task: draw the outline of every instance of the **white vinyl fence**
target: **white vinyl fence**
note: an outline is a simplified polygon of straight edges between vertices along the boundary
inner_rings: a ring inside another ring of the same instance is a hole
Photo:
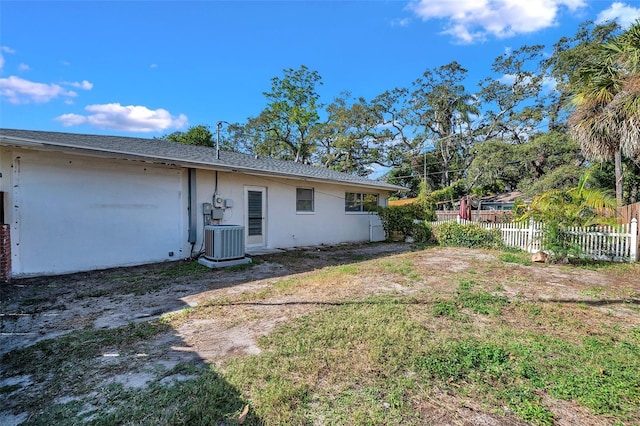
[[[634,217],[629,224],[610,226],[594,226],[586,228],[570,228],[569,231],[573,237],[571,243],[577,247],[582,256],[601,260],[626,261],[635,262],[639,260],[638,239],[638,221]],[[485,229],[497,229],[501,231],[503,241],[506,246],[517,248],[533,253],[541,251],[544,233],[544,225],[535,222],[525,223],[514,222],[506,223],[494,223],[474,222],[458,218],[457,222],[463,224],[474,224]],[[450,221],[429,222],[433,227]]]

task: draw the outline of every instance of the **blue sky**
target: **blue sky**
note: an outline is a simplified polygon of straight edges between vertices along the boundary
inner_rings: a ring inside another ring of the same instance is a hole
[[[283,76],[283,69],[297,69],[303,64],[320,74],[323,84],[318,90],[325,105],[344,90],[369,99],[389,89],[408,86],[424,72],[455,60],[469,70],[468,89],[475,92],[477,82],[491,75],[490,66],[495,57],[525,44],[553,44],[562,35],[572,36],[581,21],[616,20],[626,27],[640,16],[640,0],[617,2],[606,0],[447,0],[395,1],[74,1],[0,1],[0,127],[10,128],[153,137],[205,123],[213,129],[217,121],[240,122],[259,114],[267,103],[263,93],[271,88],[271,78]]]

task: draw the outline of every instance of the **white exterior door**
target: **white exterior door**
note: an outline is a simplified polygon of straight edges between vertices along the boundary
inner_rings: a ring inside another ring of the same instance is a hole
[[[266,242],[266,195],[267,187],[246,186],[244,195],[245,201],[245,226],[246,246],[252,247],[265,246]]]

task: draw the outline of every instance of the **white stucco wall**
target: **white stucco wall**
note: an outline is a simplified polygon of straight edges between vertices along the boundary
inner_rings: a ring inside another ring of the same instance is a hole
[[[371,216],[367,213],[355,213],[345,212],[344,205],[345,192],[379,193],[379,204],[386,204],[386,192],[357,187],[282,178],[253,176],[236,173],[218,172],[218,194],[223,198],[233,200],[233,207],[225,210],[222,224],[246,225],[245,220],[246,209],[244,195],[245,187],[265,187],[267,192],[266,227],[266,247],[277,248],[285,248],[354,242],[369,241]],[[203,223],[202,202],[211,202],[215,185],[215,172],[199,170],[197,175],[198,183],[197,193],[199,214],[198,221],[198,245],[201,245]],[[314,213],[296,213],[296,188],[314,188]]]
[[[73,154],[0,147],[0,190],[7,192],[5,221],[11,224],[12,254],[12,275],[16,277],[65,273],[183,259],[190,256],[188,199],[189,195],[188,169],[134,161],[106,159]],[[348,213],[344,211],[345,192],[378,193],[380,204],[386,204],[386,192],[359,187],[218,171],[218,194],[223,198],[232,200],[234,207],[225,209],[222,224],[246,225],[245,188],[249,186],[266,188],[265,247],[284,248],[353,242],[369,241],[372,216],[366,213]],[[194,254],[202,250],[204,223],[202,203],[211,202],[216,186],[215,171],[198,169],[196,173],[195,205],[196,211],[197,240],[193,248]],[[296,213],[296,191],[297,187],[314,189],[314,213]]]
[[[5,196],[6,197],[5,204],[5,223],[11,223],[11,215],[9,200],[9,192],[12,188],[12,184],[11,161],[11,151],[7,149],[0,147],[0,191],[7,193]]]
[[[16,150],[12,154],[12,262],[13,276],[55,274],[180,259],[188,256],[186,229],[186,170],[137,162],[100,159],[46,152]]]

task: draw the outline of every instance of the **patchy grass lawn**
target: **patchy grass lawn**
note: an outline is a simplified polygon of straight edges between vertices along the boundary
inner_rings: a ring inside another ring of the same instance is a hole
[[[525,424],[640,425],[640,265],[588,263],[580,266],[532,264],[524,253],[457,249],[430,248],[378,257],[353,252],[354,262],[339,261],[313,268],[314,251],[269,256],[256,268],[277,265],[293,273],[240,282],[235,286],[203,288],[182,298],[188,306],[155,318],[104,330],[90,326],[7,353],[1,358],[0,396],[13,403],[3,418],[33,424],[202,424],[476,424],[509,425]],[[211,272],[183,265],[179,271],[168,269],[161,279],[212,280]],[[140,275],[134,281],[150,286],[148,296],[168,284]],[[217,272],[216,279],[232,279],[240,272]],[[135,294],[146,293],[138,286]]]

